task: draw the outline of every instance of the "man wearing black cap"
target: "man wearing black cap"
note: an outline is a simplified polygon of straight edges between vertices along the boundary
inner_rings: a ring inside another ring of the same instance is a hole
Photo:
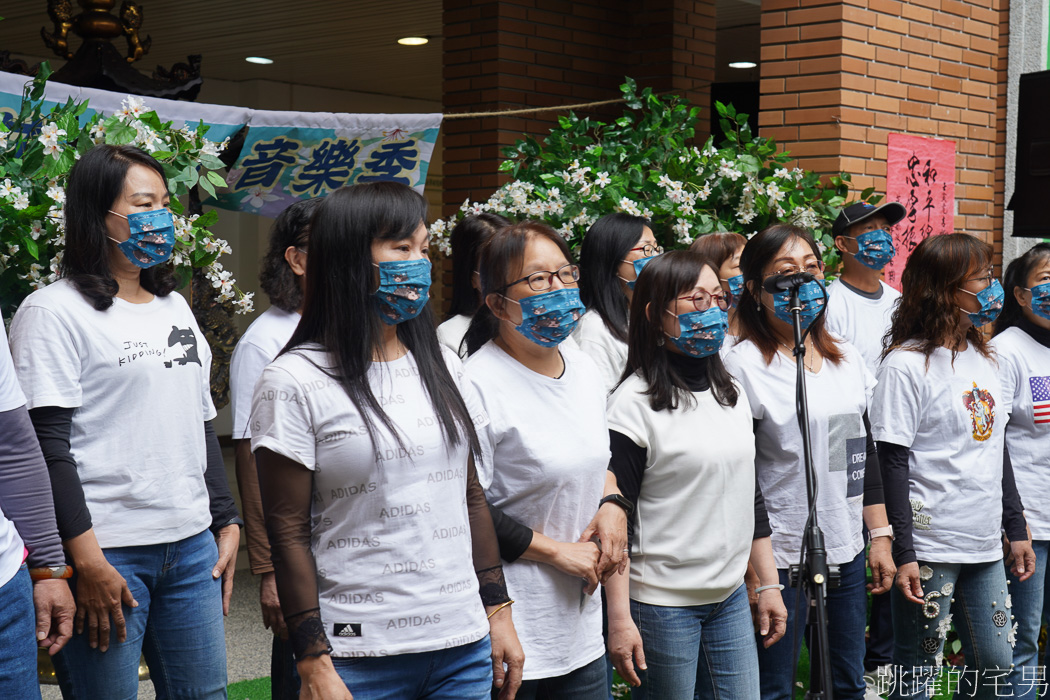
[[[905,208],[894,201],[878,207],[862,202],[843,207],[832,227],[835,248],[840,252],[843,261],[841,275],[837,281],[829,285],[826,323],[829,330],[853,344],[859,350],[873,376],[878,366],[882,350],[882,337],[888,329],[891,315],[900,294],[881,280],[881,269],[893,258],[895,251],[889,228],[905,217]]]
[[[860,201],[843,208],[832,226],[835,247],[840,252],[843,263],[840,277],[828,287],[826,325],[829,330],[854,345],[862,356],[869,371],[874,375],[880,362],[883,337],[890,325],[890,318],[900,294],[881,280],[881,269],[893,258],[895,251],[889,228],[904,218],[906,212],[902,205],[892,202],[877,207]],[[877,691],[887,689],[892,679],[891,659],[893,642],[888,595],[873,596],[869,620],[869,635],[864,663],[868,688],[867,697],[878,697]],[[891,529],[888,533],[872,531],[870,537],[892,535]]]

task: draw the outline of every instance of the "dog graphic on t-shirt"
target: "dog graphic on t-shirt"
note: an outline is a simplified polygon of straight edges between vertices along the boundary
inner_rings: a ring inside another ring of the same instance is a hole
[[[167,341],[168,347],[180,346],[182,348],[183,356],[164,362],[165,368],[171,368],[174,363],[183,366],[192,362],[201,365],[197,350],[197,339],[191,328],[180,329],[173,325]]]

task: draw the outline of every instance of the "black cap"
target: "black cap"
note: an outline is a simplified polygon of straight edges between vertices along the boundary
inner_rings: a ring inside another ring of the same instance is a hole
[[[864,202],[857,202],[843,208],[834,222],[832,228],[833,238],[844,234],[849,227],[881,212],[886,219],[888,226],[892,226],[905,217],[906,211],[902,204],[895,202],[888,202],[878,207]]]

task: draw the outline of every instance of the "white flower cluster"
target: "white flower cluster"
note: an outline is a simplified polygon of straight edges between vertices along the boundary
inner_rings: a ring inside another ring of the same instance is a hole
[[[67,135],[65,130],[58,128],[57,124],[50,122],[41,127],[40,132],[37,138],[39,142],[43,144],[45,155],[49,155],[57,159],[61,155],[62,149],[59,143],[59,137]]]
[[[15,210],[23,210],[29,207],[29,197],[21,188],[13,184],[9,178],[5,178],[0,184],[0,197],[9,201]]]

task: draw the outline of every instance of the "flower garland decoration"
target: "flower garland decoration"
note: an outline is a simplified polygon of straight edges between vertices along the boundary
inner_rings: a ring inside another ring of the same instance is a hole
[[[635,81],[629,78],[620,88],[628,110],[611,124],[571,114],[562,117],[541,144],[529,136],[502,151],[506,159],[499,168],[513,177],[483,202],[465,201],[456,216],[435,221],[431,227],[432,242],[445,256],[451,253],[449,234],[461,217],[482,212],[496,213],[513,220],[538,219],[552,226],[573,248],[579,245],[587,229],[602,216],[617,211],[651,219],[656,236],[666,248],[689,246],[696,237],[717,231],[733,231],[749,236],[774,222],[787,222],[809,229],[820,243],[829,263],[838,262],[830,235],[831,224],[850,192],[851,175],[843,173],[828,178],[826,184],[817,173],[789,167],[790,153],[778,150],[775,140],[752,136],[747,114],[738,113],[733,106],[715,103],[724,140],[716,147],[713,135],[701,146],[691,145],[699,111],[677,96],[659,97],[648,87],[639,92]],[[881,198],[870,188],[859,193],[859,201],[878,202]]]
[[[74,102],[72,98],[45,113],[44,88],[52,69],[44,62],[37,76],[25,88],[19,114],[7,123],[0,122],[0,312],[7,319],[28,294],[58,280],[65,242],[65,187],[69,171],[80,157],[96,144],[133,145],[149,153],[163,165],[171,197],[170,206],[175,224],[175,243],[171,261],[181,288],[189,282],[194,268],[201,269],[212,286],[216,299],[229,302],[239,314],[253,311],[252,293],[243,293],[217,258],[233,251],[228,243],[209,230],[219,218],[216,211],[189,215],[184,202],[195,185],[214,197],[216,187],[226,186],[218,171],[226,167],[218,157],[227,142],[214,142],[205,138],[209,127],[203,123],[174,129],[171,122],[162,122],[140,97],[128,96],[114,115],[88,114],[89,102]]]

